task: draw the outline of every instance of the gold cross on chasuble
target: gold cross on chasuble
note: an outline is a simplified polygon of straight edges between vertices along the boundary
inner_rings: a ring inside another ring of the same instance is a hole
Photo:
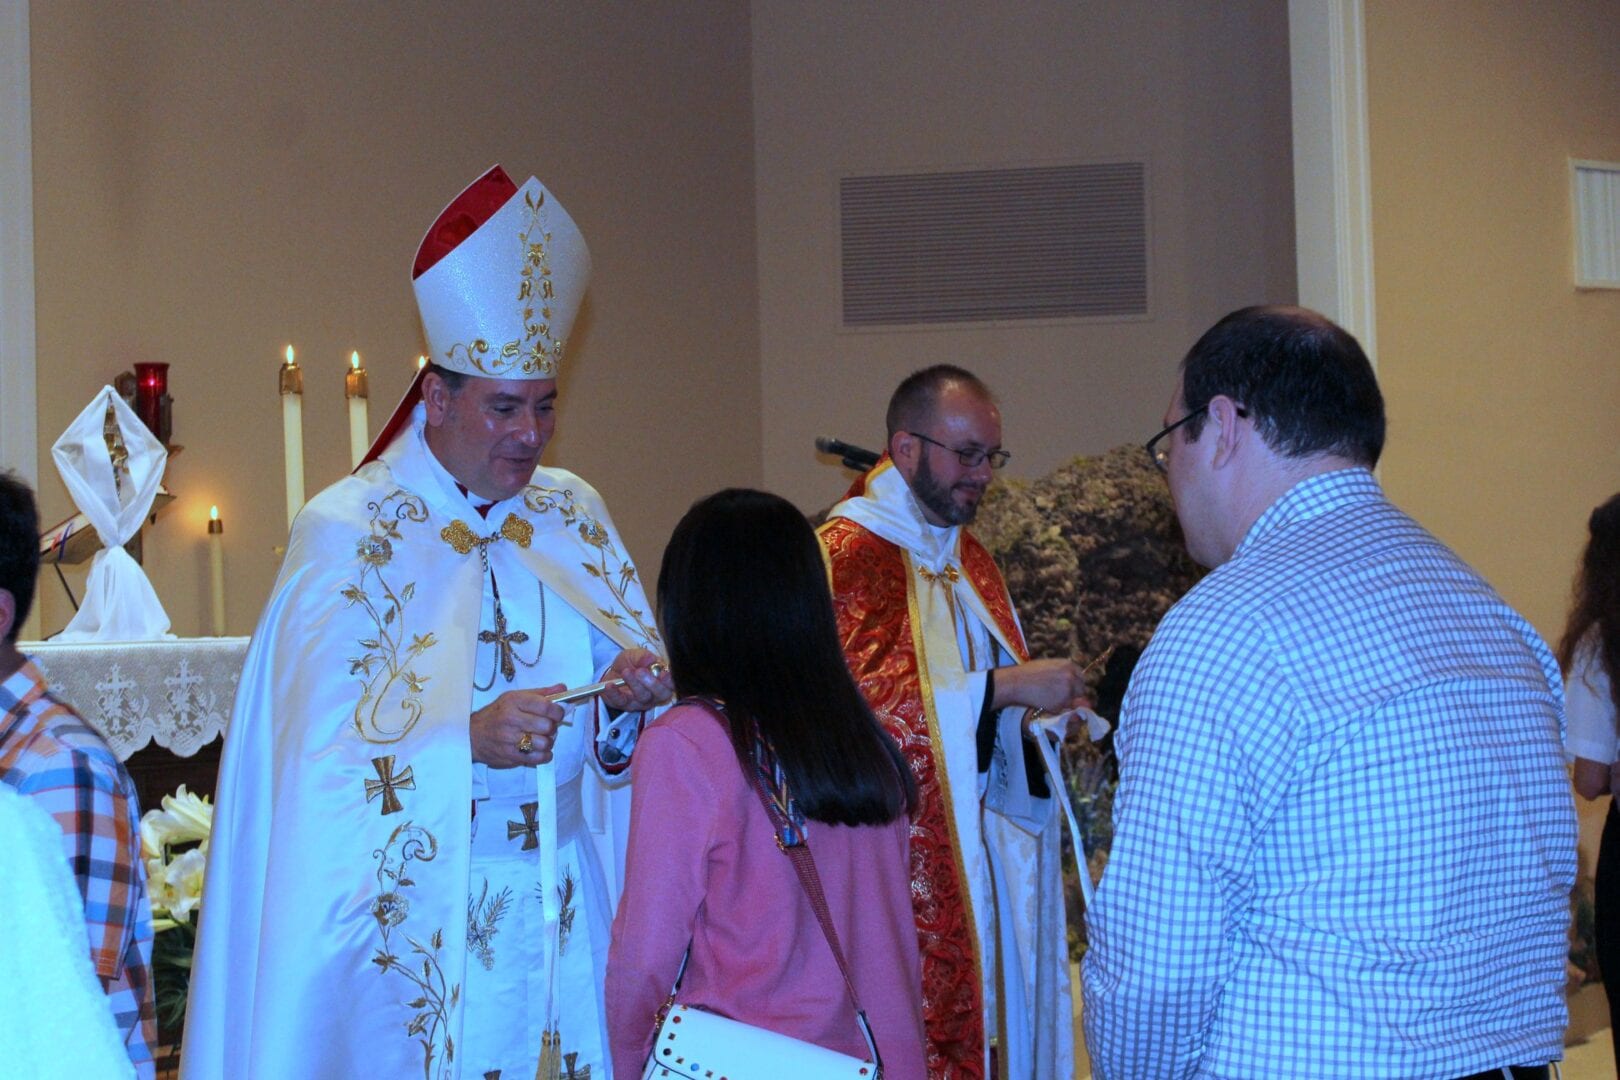
[[[520,805],[523,822],[507,821],[508,840],[514,839],[521,835],[523,839],[521,850],[532,850],[538,847],[538,840],[537,836],[538,824],[537,820],[538,802],[528,802]]]
[[[370,802],[382,795],[382,814],[386,815],[401,811],[403,806],[396,793],[396,789],[415,790],[412,767],[407,766],[401,773],[395,774],[393,770],[395,754],[371,759],[379,779],[365,779],[366,802]]]
[[[529,634],[521,630],[508,633],[506,617],[501,607],[497,603],[494,613],[495,631],[479,631],[478,640],[482,643],[495,643],[499,652],[499,669],[506,681],[511,682],[515,679],[514,645],[526,643],[529,639]]]

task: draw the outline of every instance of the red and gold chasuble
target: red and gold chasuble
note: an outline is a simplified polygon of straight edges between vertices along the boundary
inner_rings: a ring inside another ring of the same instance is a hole
[[[980,1078],[984,1076],[985,1044],[982,958],[953,799],[977,800],[977,791],[952,792],[928,665],[919,663],[922,639],[916,589],[939,583],[951,591],[959,576],[967,581],[993,621],[995,634],[1023,661],[1028,655],[1004,582],[987,550],[962,529],[955,563],[938,573],[913,563],[909,552],[847,517],[833,517],[818,531],[829,573],[839,631],[852,672],[873,711],[899,745],[916,779],[919,799],[911,824],[912,899],[921,952],[929,1076],[935,1078]],[[850,499],[865,496],[867,480],[888,467],[887,460],[850,490]]]

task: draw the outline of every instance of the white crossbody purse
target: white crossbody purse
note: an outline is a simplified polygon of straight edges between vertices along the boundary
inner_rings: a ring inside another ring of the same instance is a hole
[[[760,744],[750,782],[776,829],[778,845],[791,860],[842,974],[859,1029],[867,1045],[869,1056],[863,1060],[799,1039],[696,1008],[673,1002],[686,966],[685,960],[663,1009],[643,1080],[683,1077],[710,1080],[882,1080],[881,1058],[865,1014],[862,1010],[827,907],[821,884],[805,839],[803,824],[784,794],[770,793],[766,778],[773,778],[778,793],[784,792],[768,749]],[[686,699],[721,712],[723,707],[706,699]]]

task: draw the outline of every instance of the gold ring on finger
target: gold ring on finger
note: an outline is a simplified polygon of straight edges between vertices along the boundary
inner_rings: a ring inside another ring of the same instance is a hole
[[[533,739],[531,733],[525,732],[517,742],[516,747],[519,753],[523,754],[527,754],[533,751]]]

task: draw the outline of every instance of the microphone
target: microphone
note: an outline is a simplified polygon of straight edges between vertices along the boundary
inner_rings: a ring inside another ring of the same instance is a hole
[[[819,435],[815,437],[814,444],[817,451],[840,457],[843,466],[863,473],[875,466],[882,455],[878,453],[829,436]]]

